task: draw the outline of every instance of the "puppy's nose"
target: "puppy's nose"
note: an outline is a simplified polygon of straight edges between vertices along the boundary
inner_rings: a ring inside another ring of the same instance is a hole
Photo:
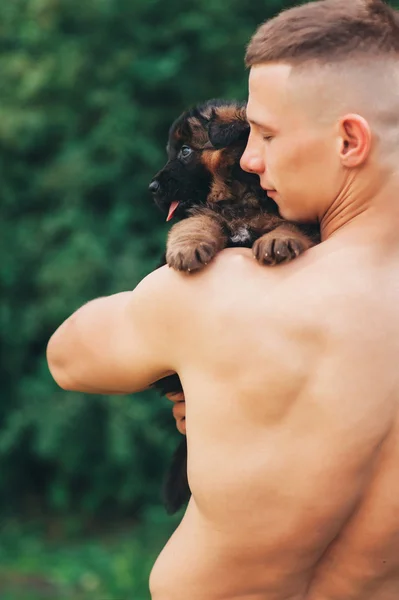
[[[149,190],[151,193],[155,193],[159,191],[160,187],[159,181],[155,180],[151,182],[149,186]]]

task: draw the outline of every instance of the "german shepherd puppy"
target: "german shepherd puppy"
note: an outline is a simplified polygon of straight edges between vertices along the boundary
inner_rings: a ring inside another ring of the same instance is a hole
[[[226,247],[252,247],[254,255],[261,264],[274,265],[291,260],[320,241],[319,230],[317,226],[299,225],[286,221],[279,216],[277,206],[260,186],[258,176],[243,171],[240,166],[240,159],[246,147],[249,131],[244,104],[219,100],[210,100],[182,114],[170,127],[167,149],[168,162],[155,176],[149,186],[156,204],[167,214],[167,222],[176,216],[180,221],[171,228],[168,236],[165,260],[168,265],[178,270],[187,271],[199,270],[212,260],[219,251]],[[187,447],[185,437],[176,451],[164,486],[163,497],[168,513],[173,514],[189,499],[190,491],[187,476]],[[177,374],[155,383],[155,387],[163,393],[183,391]]]

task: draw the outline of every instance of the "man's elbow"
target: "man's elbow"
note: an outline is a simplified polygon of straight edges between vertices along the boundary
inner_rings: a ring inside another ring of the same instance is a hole
[[[60,388],[69,391],[75,391],[74,381],[71,375],[70,368],[68,368],[68,362],[59,351],[57,340],[57,331],[50,339],[47,346],[46,356],[49,370],[53,378]]]

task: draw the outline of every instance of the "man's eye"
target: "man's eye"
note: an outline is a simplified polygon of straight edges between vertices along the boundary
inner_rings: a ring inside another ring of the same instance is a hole
[[[188,146],[182,146],[181,150],[180,151],[180,156],[184,158],[186,158],[192,154],[193,150]]]
[[[262,136],[264,141],[270,142],[273,138],[273,136]]]

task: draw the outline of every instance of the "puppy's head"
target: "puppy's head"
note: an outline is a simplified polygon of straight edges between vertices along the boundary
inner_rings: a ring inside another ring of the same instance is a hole
[[[167,220],[175,216],[183,218],[191,208],[220,200],[232,200],[231,183],[240,181],[245,184],[250,183],[259,186],[259,177],[244,172],[240,167],[239,162],[247,143],[249,132],[249,126],[246,120],[245,105],[221,100],[211,100],[183,113],[173,124],[170,129],[167,148],[168,160],[166,164],[154,177],[149,188],[157,205],[168,215]]]

